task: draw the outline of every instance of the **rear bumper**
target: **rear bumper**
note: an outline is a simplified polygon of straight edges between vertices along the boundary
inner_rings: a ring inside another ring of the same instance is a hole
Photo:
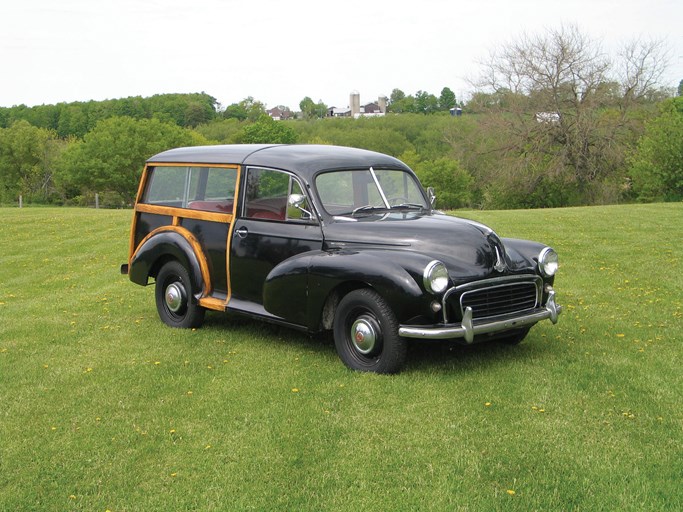
[[[507,315],[491,319],[473,320],[471,307],[466,308],[463,320],[458,324],[447,324],[435,326],[413,326],[403,325],[399,327],[399,335],[407,338],[430,339],[438,340],[445,339],[463,338],[468,343],[472,343],[476,335],[501,332],[533,325],[540,321],[548,319],[555,325],[563,308],[555,303],[555,292],[551,290],[545,307],[535,309],[521,314]]]

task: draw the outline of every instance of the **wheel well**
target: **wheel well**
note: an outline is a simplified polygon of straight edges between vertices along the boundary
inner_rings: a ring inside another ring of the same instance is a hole
[[[172,261],[178,261],[177,259],[169,255],[163,255],[158,258],[151,267],[149,271],[149,277],[156,279],[158,273],[163,266],[168,263]]]
[[[334,319],[337,307],[342,298],[350,292],[362,288],[373,288],[365,282],[359,281],[349,281],[339,285],[330,292],[325,301],[321,314],[321,326],[322,330],[331,330],[333,327]]]

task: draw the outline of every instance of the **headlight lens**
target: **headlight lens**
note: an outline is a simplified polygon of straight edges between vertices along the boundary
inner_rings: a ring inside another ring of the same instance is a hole
[[[435,294],[439,294],[443,292],[447,289],[449,281],[448,273],[445,265],[441,262],[437,260],[434,260],[427,265],[423,274],[423,280],[426,290]]]
[[[546,277],[551,277],[557,272],[559,264],[558,255],[552,248],[546,247],[540,252],[538,259],[539,269],[542,275]]]

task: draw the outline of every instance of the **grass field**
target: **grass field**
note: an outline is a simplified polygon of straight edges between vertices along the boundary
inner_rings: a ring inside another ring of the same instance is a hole
[[[564,311],[557,325],[539,324],[521,346],[412,344],[406,371],[394,377],[355,373],[341,365],[330,342],[267,325],[211,313],[202,329],[185,331],[168,329],[157,319],[152,288],[137,287],[117,272],[127,256],[130,211],[33,208],[3,209],[0,227],[0,510],[75,510],[98,511],[201,510],[382,511],[417,510],[460,511],[519,510],[683,510],[683,250],[683,207],[682,203],[529,211],[460,213],[493,226],[500,235],[541,240],[555,247],[562,261],[556,287]]]

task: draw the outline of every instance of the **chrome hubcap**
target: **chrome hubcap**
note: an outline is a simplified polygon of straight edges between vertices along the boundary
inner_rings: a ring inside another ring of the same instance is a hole
[[[184,289],[180,283],[174,282],[167,287],[165,291],[165,301],[168,308],[171,312],[176,313],[182,308],[184,299]]]
[[[359,317],[353,324],[351,328],[351,338],[357,350],[364,355],[372,352],[376,345],[377,341],[377,333],[369,318]]]

